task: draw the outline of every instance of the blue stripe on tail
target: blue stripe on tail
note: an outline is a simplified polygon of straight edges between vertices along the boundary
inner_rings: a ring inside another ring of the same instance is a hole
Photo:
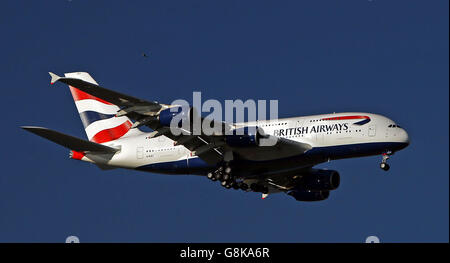
[[[80,115],[83,125],[85,128],[89,126],[92,123],[99,120],[107,119],[111,118],[115,116],[114,114],[104,114],[93,111],[85,111],[81,113],[80,114]]]

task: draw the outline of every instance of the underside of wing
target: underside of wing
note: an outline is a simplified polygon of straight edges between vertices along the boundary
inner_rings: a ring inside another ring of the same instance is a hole
[[[232,147],[233,152],[239,156],[239,158],[246,160],[259,161],[279,159],[286,158],[303,154],[312,148],[310,144],[295,141],[283,138],[276,138],[274,145],[246,147]]]
[[[121,106],[127,107],[134,106],[147,106],[147,110],[155,111],[159,110],[162,106],[158,102],[148,101],[137,98],[124,94],[104,88],[100,86],[75,77],[61,77],[49,71],[50,76],[52,77],[51,84],[56,83],[54,82],[59,81],[76,88],[91,95],[109,102],[116,105]]]

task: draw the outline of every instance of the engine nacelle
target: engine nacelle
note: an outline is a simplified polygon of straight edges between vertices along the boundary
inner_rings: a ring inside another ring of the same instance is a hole
[[[242,147],[255,146],[259,146],[260,142],[260,139],[264,134],[262,130],[256,126],[250,126],[252,127],[248,127],[238,128],[232,131],[232,134],[228,135],[225,136],[225,140],[228,145],[232,147]]]
[[[338,188],[340,184],[340,176],[338,172],[333,170],[313,169],[307,175],[302,177],[299,183],[299,188],[306,190],[319,191],[323,190],[325,191],[334,190]]]
[[[327,199],[329,196],[329,191],[319,191],[301,190],[295,190],[288,193],[288,194],[292,196],[298,201],[321,201]]]
[[[192,120],[193,108],[191,107],[183,107],[179,106],[179,107],[168,108],[163,110],[159,113],[159,122],[161,125],[170,127],[172,121],[175,116],[177,116],[177,124],[176,122],[177,127],[181,127],[182,126],[182,122],[185,121]]]

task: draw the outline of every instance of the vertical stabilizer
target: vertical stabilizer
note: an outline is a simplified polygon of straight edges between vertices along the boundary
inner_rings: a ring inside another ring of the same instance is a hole
[[[121,109],[117,106],[109,102],[93,96],[74,87],[69,86],[71,92],[74,100],[86,133],[89,140],[98,143],[103,143],[116,140],[125,136],[141,134],[138,129],[130,129],[132,125],[132,121],[127,116],[116,117],[116,113]],[[87,82],[98,85],[98,84],[87,72],[75,72],[71,73],[65,73],[65,77],[80,79]]]

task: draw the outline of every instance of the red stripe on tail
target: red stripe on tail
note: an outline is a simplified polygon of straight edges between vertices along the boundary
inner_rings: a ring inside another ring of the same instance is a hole
[[[91,141],[98,143],[102,143],[107,142],[118,139],[124,135],[129,131],[132,124],[130,121],[127,121],[122,124],[116,127],[100,131],[92,137]]]
[[[71,92],[74,100],[77,101],[88,99],[96,100],[105,104],[112,105],[112,103],[106,101],[99,98],[93,96],[74,87],[70,86],[69,87]]]

